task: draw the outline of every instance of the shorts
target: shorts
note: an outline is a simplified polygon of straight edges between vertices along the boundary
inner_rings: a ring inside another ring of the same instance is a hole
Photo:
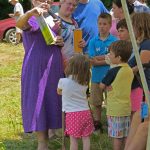
[[[107,116],[108,126],[108,134],[110,137],[117,138],[123,138],[128,136],[130,125],[130,116],[117,117]]]
[[[131,96],[130,94],[131,102],[131,110],[134,111],[140,110],[141,104],[143,97],[143,89],[139,87],[135,89],[132,89],[131,92]]]
[[[68,135],[72,136],[76,138],[86,137],[91,135],[92,134],[94,130],[94,126],[92,116],[90,110],[84,110],[86,111],[70,112],[66,113],[65,124],[66,122],[65,127],[65,134]]]
[[[103,97],[103,91],[101,88],[100,90],[99,83],[91,83],[91,92],[89,102],[91,105],[97,106],[102,105]]]

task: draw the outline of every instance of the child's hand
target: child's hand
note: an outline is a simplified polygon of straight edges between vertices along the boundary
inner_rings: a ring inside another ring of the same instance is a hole
[[[91,65],[96,66],[97,63],[98,65],[99,60],[95,57],[91,58],[90,61]]]
[[[112,86],[106,86],[106,91],[112,91]]]
[[[105,56],[105,60],[106,64],[109,64],[110,66],[111,62],[109,56],[109,54],[108,54],[106,55]]]
[[[57,93],[58,95],[62,95],[62,89],[57,88]]]
[[[14,14],[9,14],[8,13],[9,17],[14,17]]]
[[[92,66],[95,62],[95,59],[94,58],[90,58],[90,62]]]

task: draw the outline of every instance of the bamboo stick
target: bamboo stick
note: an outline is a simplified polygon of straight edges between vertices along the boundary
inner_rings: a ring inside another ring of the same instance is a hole
[[[131,21],[128,10],[126,2],[126,0],[121,0],[122,6],[124,13],[128,28],[130,36],[131,41],[133,46],[133,50],[135,55],[136,60],[138,69],[139,69],[139,73],[141,78],[143,89],[145,94],[146,100],[149,106],[150,109],[150,98],[149,91],[145,76],[142,64],[141,62],[139,53],[138,48],[135,37]],[[147,149],[145,150],[150,150],[150,122],[149,125],[148,137],[147,142]]]

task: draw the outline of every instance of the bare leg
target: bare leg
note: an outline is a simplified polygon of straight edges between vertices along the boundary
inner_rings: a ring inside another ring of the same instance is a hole
[[[122,150],[124,150],[127,138],[125,136],[122,140]]]
[[[93,83],[91,84],[91,88],[90,103],[92,108],[94,120],[97,121],[101,121],[101,107],[103,99],[103,91],[99,88],[99,84]]]
[[[38,149],[36,150],[48,150],[48,131],[38,131],[40,132],[36,132],[37,137],[38,141]]]
[[[125,150],[126,150],[128,145],[130,145],[131,142],[135,134],[138,127],[141,122],[140,117],[140,112],[135,112],[132,119],[131,126],[129,132],[129,134],[126,141]]]
[[[113,150],[122,150],[123,138],[113,138]]]
[[[144,121],[146,122],[140,124],[138,128],[136,133],[135,134],[135,135],[132,140],[130,144],[126,149],[127,150],[145,150],[146,148],[147,139],[148,133],[148,121]]]
[[[84,137],[82,138],[83,144],[83,150],[90,150],[90,137],[88,136],[89,137]]]
[[[94,111],[95,116],[93,117],[95,117],[95,121],[99,121],[100,123],[101,119],[101,105],[97,106],[94,106],[95,110]]]
[[[19,43],[21,39],[21,33],[17,32],[16,35],[16,43]]]
[[[133,117],[135,113],[135,111],[132,111],[131,114],[131,123],[133,118]]]
[[[70,136],[70,150],[78,150],[78,139],[72,136]]]
[[[55,134],[55,130],[53,129],[49,129],[48,131],[48,135],[49,139],[53,137]]]

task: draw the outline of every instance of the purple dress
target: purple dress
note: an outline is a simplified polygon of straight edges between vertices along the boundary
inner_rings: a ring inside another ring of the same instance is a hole
[[[35,18],[30,18],[29,23],[31,26],[31,30],[23,31],[23,42],[25,53],[22,70],[21,91],[22,104],[22,108],[23,126],[25,132],[42,131],[50,129],[54,129],[61,128],[62,121],[61,114],[62,105],[61,101],[61,97],[57,93],[57,86],[59,78],[63,78],[63,72],[62,61],[61,48],[54,45],[48,46],[45,42]]]

